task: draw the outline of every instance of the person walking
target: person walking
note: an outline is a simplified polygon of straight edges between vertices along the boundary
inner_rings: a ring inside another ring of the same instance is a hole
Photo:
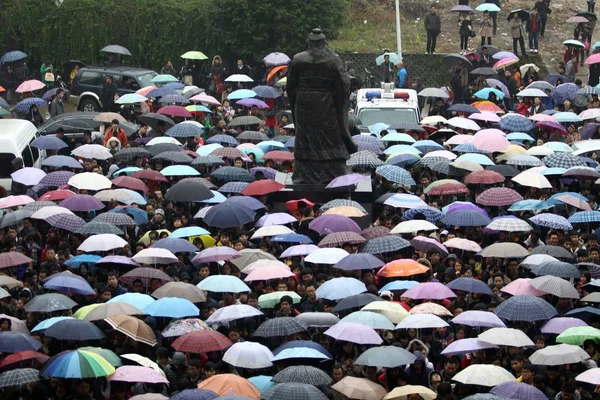
[[[514,13],[510,21],[511,34],[513,41],[513,53],[518,56],[517,45],[519,43],[522,53],[523,57],[526,53],[524,43],[524,30],[523,23],[518,13]]]
[[[482,48],[485,44],[487,38],[487,44],[492,45],[491,38],[493,31],[493,22],[489,12],[484,10],[480,24],[479,35],[481,38],[481,46]]]
[[[427,43],[426,54],[435,54],[435,50],[437,38],[441,30],[441,21],[440,16],[436,13],[436,9],[435,5],[431,5],[430,11],[426,16],[424,22],[425,27],[427,34]]]
[[[468,51],[468,40],[471,35],[472,29],[470,17],[468,13],[462,12],[459,15],[458,23],[460,39],[460,43],[461,55]]]
[[[529,52],[538,53],[538,48],[539,34],[541,27],[541,18],[539,14],[536,9],[533,9],[527,22],[527,30],[529,37],[528,36],[529,42]]]
[[[64,97],[64,91],[62,88],[58,89],[54,98],[50,104],[49,113],[50,111],[50,116],[53,118],[59,115],[64,114],[64,105],[63,101]]]

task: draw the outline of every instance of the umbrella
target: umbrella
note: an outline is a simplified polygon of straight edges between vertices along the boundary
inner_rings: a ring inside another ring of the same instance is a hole
[[[499,187],[497,188],[492,188],[488,189],[483,192],[476,198],[476,202],[483,205],[488,206],[496,206],[500,207],[514,204],[515,202],[523,200],[522,196],[512,189]]]
[[[441,98],[445,99],[449,98],[449,97],[448,93],[441,89],[437,88],[425,88],[418,93],[418,96],[427,97]]]
[[[299,320],[289,317],[280,317],[268,320],[262,323],[254,333],[254,336],[261,337],[285,337],[306,331],[307,326]]]
[[[370,254],[364,253],[359,253],[355,254],[350,254],[345,257],[335,264],[334,267],[343,270],[348,270],[373,269],[382,267],[385,264],[381,260],[374,256]]]
[[[271,361],[274,356],[268,348],[258,343],[250,342],[239,342],[234,344],[227,350],[223,356],[223,361],[233,366],[248,369],[258,369],[271,367],[273,365]]]
[[[558,344],[560,345],[549,346],[542,349],[538,350],[530,356],[530,362],[535,365],[548,365],[553,366],[571,364],[582,363],[590,357],[585,350],[578,346],[569,344]]]
[[[462,277],[449,282],[446,286],[451,289],[455,291],[459,290],[470,293],[476,293],[487,294],[491,296],[494,294],[489,287],[482,281],[471,278]]]
[[[146,294],[136,293],[126,293],[121,295],[116,296],[107,301],[108,304],[117,302],[124,303],[128,304],[137,308],[138,309],[143,309],[156,301],[155,299],[150,296]]]
[[[191,332],[200,331],[213,331],[204,321],[196,318],[187,318],[189,319],[173,320],[162,332],[163,337],[178,337],[186,334]]]
[[[115,372],[115,368],[107,361],[102,357],[92,352],[83,350],[74,350],[60,353],[49,360],[40,372],[41,375],[56,378],[68,378],[83,379],[103,377],[111,375]]]
[[[109,381],[139,383],[140,382],[154,384],[168,384],[169,382],[164,376],[150,368],[142,366],[122,366],[117,368],[114,374],[110,376]]]
[[[426,387],[418,385],[403,385],[405,386],[395,388],[384,397],[385,400],[400,400],[407,399],[410,395],[414,394],[418,395],[420,399],[427,400],[433,400],[437,398],[437,394],[432,390]]]
[[[430,268],[411,259],[400,259],[391,262],[387,264],[378,271],[377,275],[383,277],[387,278],[398,277],[406,277],[426,273]]]
[[[383,315],[375,312],[365,311],[357,311],[359,312],[354,312],[341,319],[341,322],[348,323],[356,323],[368,326],[374,329],[385,330],[394,330],[394,325]]]
[[[338,300],[354,295],[362,293],[367,291],[366,285],[360,281],[354,278],[346,278],[343,277],[339,278],[335,278],[325,282],[317,290],[317,297],[330,300]]]
[[[5,332],[0,332],[0,350],[4,353],[16,353],[24,351],[36,351],[41,348],[41,343],[33,338],[27,333],[11,331]]]
[[[201,183],[196,181],[189,181],[181,180],[170,188],[165,195],[165,198],[169,200],[183,202],[197,202],[210,199],[214,197],[214,194],[205,186]]]
[[[19,368],[3,372],[0,376],[0,388],[11,387],[20,387],[27,384],[40,381],[40,372],[33,368]]]
[[[302,383],[315,386],[324,385],[329,385],[332,383],[332,379],[326,373],[319,369],[311,366],[299,365],[301,366],[290,366],[280,371],[272,378],[275,383]]]
[[[512,328],[494,327],[478,335],[478,339],[484,342],[494,344],[500,346],[510,346],[515,347],[534,346],[534,344],[528,336],[522,331]]]
[[[493,313],[485,311],[469,310],[460,314],[452,319],[451,322],[458,325],[464,325],[478,327],[505,327],[505,324]]]
[[[5,357],[0,364],[0,369],[5,369],[10,366],[14,366],[18,364],[19,367],[30,366],[36,367],[40,367],[48,361],[50,357],[47,356],[41,353],[29,350],[11,354]]]
[[[276,400],[280,399],[301,400],[327,400],[327,397],[318,389],[315,386],[302,383],[289,383],[280,383],[274,386],[262,394],[260,398],[263,400]]]
[[[513,375],[509,373],[506,369],[496,366],[488,364],[479,364],[477,365],[471,365],[458,373],[453,378],[453,380],[466,384],[484,386],[490,387],[499,385],[501,383],[514,381],[516,380]]]
[[[579,278],[580,274],[579,270],[571,264],[564,262],[558,261],[556,262],[546,262],[539,265],[533,267],[531,270],[535,275],[540,276],[549,275],[561,278],[569,279],[573,278],[574,279]],[[539,252],[534,254],[540,254]]]
[[[56,293],[50,293],[36,296],[25,305],[25,311],[30,312],[50,313],[55,311],[70,310],[78,304],[64,295]]]
[[[240,279],[234,276],[222,275],[211,275],[200,282],[197,286],[200,289],[213,292],[220,293],[238,293],[251,292],[251,289]]]
[[[494,311],[499,317],[510,321],[525,321],[530,322],[542,320],[548,320],[557,315],[556,310],[551,305],[541,298],[529,295],[521,295],[512,297],[498,305]]]
[[[509,381],[501,383],[489,392],[502,398],[517,399],[545,400],[548,398],[545,393],[533,386],[525,383]]]
[[[232,342],[224,335],[218,332],[210,330],[197,330],[184,334],[174,341],[172,345],[175,350],[183,352],[188,352],[196,354],[223,350],[231,346]]]
[[[456,297],[456,295],[448,288],[441,283],[437,282],[426,282],[418,285],[406,291],[402,296],[414,299],[424,299],[439,300]]]
[[[389,368],[395,368],[401,366],[412,364],[416,360],[416,356],[407,350],[394,346],[382,346],[371,348],[363,352],[354,362],[357,365],[372,366],[380,368],[384,367]]]
[[[562,343],[579,346],[582,346],[586,340],[592,340],[596,342],[600,341],[600,330],[589,326],[583,326],[581,327],[572,327],[567,329],[559,335],[556,339],[557,343]]]
[[[3,54],[0,58],[0,64],[7,63],[9,63],[21,60],[29,56],[25,53],[19,50],[14,50]]]
[[[571,283],[563,279],[549,275],[541,276],[531,280],[529,283],[535,288],[544,292],[561,298],[578,299],[580,297],[578,292]]]
[[[225,399],[240,400],[244,399],[257,400],[261,398],[260,391],[255,386],[245,379],[233,374],[219,374],[204,380],[198,386],[200,389],[209,390],[220,396],[225,396],[220,398]]]
[[[168,282],[156,290],[152,294],[155,298],[176,297],[186,299],[193,303],[198,303],[206,301],[206,294],[201,290],[194,285],[188,283],[182,282]]]
[[[443,320],[438,316],[431,314],[412,314],[403,319],[397,326],[396,329],[430,329],[447,327],[449,325]]]
[[[218,323],[222,324],[228,322],[234,321],[240,319],[248,318],[263,315],[263,313],[259,311],[255,308],[247,305],[240,304],[238,305],[232,305],[224,307],[219,309],[208,318],[206,322],[209,323]]]
[[[165,297],[158,300],[154,303],[146,307],[143,311],[147,314],[154,317],[183,318],[181,317],[195,316],[199,315],[199,309],[187,299],[172,297]]]
[[[373,294],[367,293],[363,293],[358,295],[350,296],[341,300],[333,309],[334,312],[340,312],[345,310],[361,308],[370,303],[375,301],[379,301],[381,299]]]
[[[68,272],[64,273],[52,275],[45,280],[44,287],[47,289],[61,292],[71,294],[71,293],[84,295],[88,296],[97,294],[95,291],[86,280],[77,275]],[[68,216],[62,215],[63,219]]]
[[[575,377],[575,380],[592,384],[592,385],[596,385],[600,384],[600,368],[593,368],[581,373]]]
[[[324,334],[338,340],[342,340],[358,344],[369,344],[380,345],[383,341],[376,331],[369,327],[364,325],[353,323],[345,323],[341,322],[324,331]]]
[[[507,243],[495,243],[487,247],[480,253],[482,257],[511,258],[524,257],[529,256],[529,252],[522,246],[516,243],[505,242]]]
[[[44,331],[44,336],[54,338],[59,340],[80,341],[99,340],[105,338],[104,333],[92,323],[88,321],[83,321],[75,319],[70,319],[57,322]]]

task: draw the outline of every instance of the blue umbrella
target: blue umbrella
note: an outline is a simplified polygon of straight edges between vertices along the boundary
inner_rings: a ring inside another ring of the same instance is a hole
[[[13,51],[10,51],[4,54],[0,58],[0,64],[22,60],[28,56],[27,54],[21,51],[17,50]]]
[[[230,93],[227,97],[228,100],[236,100],[255,97],[257,96],[257,93],[252,90],[246,89],[239,89]]]
[[[287,349],[296,349],[306,348],[310,349],[315,350],[324,355],[328,358],[332,358],[331,353],[323,346],[319,343],[307,340],[292,340],[294,341],[289,341],[276,348],[273,352],[275,356],[279,355],[281,352]]]
[[[126,167],[121,169],[120,169],[115,172],[114,172],[112,176],[115,177],[123,175],[125,175],[129,176],[136,172],[141,171],[142,169],[138,167]]]
[[[552,93],[551,97],[556,100],[558,104],[563,104],[566,99],[573,100],[577,94],[578,90],[580,89],[579,86],[574,83],[570,83],[567,79],[566,83],[561,84],[557,86]]]
[[[214,206],[208,211],[204,218],[204,222],[210,226],[221,228],[230,228],[244,225],[253,221],[256,214],[252,209],[244,205],[234,203],[229,200]]]
[[[224,195],[217,191],[213,190],[210,191],[214,194],[213,198],[201,201],[201,203],[210,204],[219,204],[227,200],[228,199]]]
[[[51,276],[45,281],[44,286],[47,289],[65,293],[72,293],[84,295],[93,295],[97,293],[95,291],[85,279],[78,275],[67,273],[62,274],[56,274]]]
[[[568,220],[571,224],[578,223],[585,223],[600,222],[600,211],[580,211],[576,212],[569,217]]]
[[[60,150],[69,146],[64,141],[59,138],[55,136],[40,136],[33,141],[30,145],[41,150]]]
[[[270,376],[258,375],[260,376],[256,376],[248,378],[249,381],[260,390],[261,393],[266,391],[272,387],[276,385],[276,383],[272,381],[272,377]]]
[[[131,200],[127,200],[123,201],[123,203],[128,204],[134,204],[145,205],[147,202],[144,196],[140,193],[130,189],[122,188],[118,188],[113,190],[120,192],[124,192],[130,195],[132,198]],[[164,169],[160,171],[164,171]]]
[[[257,94],[258,97],[267,98],[273,98],[273,99],[281,96],[282,92],[275,88],[270,86],[263,85],[261,86],[257,86],[251,89]]]
[[[251,289],[240,279],[234,276],[228,275],[211,275],[200,282],[197,287],[203,290],[220,293],[238,293],[251,292]]]
[[[270,238],[272,242],[295,243],[302,243],[311,244],[314,242],[308,236],[300,234],[294,233],[289,233],[287,234],[277,235]]]
[[[133,306],[141,310],[145,309],[147,307],[157,301],[152,297],[146,294],[136,293],[126,293],[121,295],[116,296],[110,299],[107,303],[123,302]]]
[[[378,258],[370,254],[366,253],[356,253],[354,254],[350,254],[342,259],[338,263],[334,265],[334,269],[335,268],[348,271],[353,270],[359,270],[364,269],[369,270],[377,268],[383,267],[385,263]]]
[[[223,145],[229,145],[229,147],[234,147],[240,144],[239,143],[234,137],[226,134],[219,134],[209,138],[206,142],[206,143],[210,144],[217,143]]]
[[[501,119],[499,123],[500,129],[509,131],[510,132],[528,132],[534,129],[535,125],[533,122],[522,116],[513,115],[509,115]]]
[[[414,154],[406,153],[402,154],[398,154],[387,160],[387,164],[403,166],[406,165],[411,165],[417,163],[420,159],[420,157]]]
[[[72,268],[78,268],[83,264],[93,265],[103,257],[101,257],[96,255],[88,254],[84,254],[73,257],[65,262],[65,265]]]
[[[197,176],[201,175],[197,170],[192,167],[188,165],[171,165],[164,168],[160,171],[164,176]]]
[[[189,123],[180,123],[168,129],[165,133],[166,136],[177,138],[183,138],[194,137],[203,133],[203,129],[199,127],[195,124]]]
[[[105,338],[104,333],[98,328],[92,322],[74,319],[70,319],[57,322],[44,331],[44,336],[54,338],[60,340],[80,341],[99,340]]]
[[[41,348],[42,344],[38,341],[34,339],[29,335],[22,332],[7,331],[9,332],[0,332],[0,351],[6,353],[15,353],[23,351],[31,350],[36,351]]]
[[[399,291],[411,289],[419,284],[419,282],[415,281],[408,281],[396,280],[398,281],[393,281],[388,283],[381,288],[379,292],[388,291]]]
[[[57,87],[47,91],[43,94],[42,99],[48,102],[52,101],[52,99],[56,96],[57,92],[59,89],[63,91],[65,94],[69,94],[70,92],[69,90],[64,88],[58,87]]]
[[[171,82],[166,84],[161,87],[162,88],[169,90],[179,90],[184,88],[185,86],[183,83],[179,82]]]
[[[591,323],[592,320],[594,320],[600,316],[600,309],[589,306],[585,306],[587,307],[578,308],[568,311],[565,316],[578,318],[586,322]]]
[[[265,205],[255,198],[247,196],[234,196],[227,199],[227,202],[230,204],[241,205],[249,208],[254,211],[265,209]]]
[[[492,220],[488,217],[478,212],[474,212],[465,210],[460,210],[449,213],[439,221],[443,222],[447,226],[471,227],[484,226],[488,225]]]
[[[548,168],[542,171],[541,172],[542,175],[546,176],[563,175],[567,170],[566,168],[554,167],[552,168]],[[560,204],[557,199],[556,203]],[[565,193],[560,193],[561,195]]]
[[[5,109],[3,110],[7,110],[11,107],[9,105],[4,98],[0,97],[0,108]]]
[[[342,278],[334,278],[321,285],[316,291],[318,298],[330,300],[339,300],[354,295],[363,293],[367,291],[365,284],[357,279],[341,277]]]
[[[172,238],[186,238],[196,236],[206,235],[210,235],[210,232],[205,229],[200,227],[192,226],[193,227],[180,228],[172,232],[170,236]]]
[[[454,161],[467,161],[475,163],[481,165],[485,166],[489,166],[494,165],[494,162],[488,157],[482,154],[463,154]]]
[[[30,108],[35,105],[39,108],[44,106],[48,104],[47,103],[46,101],[40,98],[36,97],[31,97],[23,100],[22,100],[15,105],[15,110],[20,112],[25,113],[29,112]]]
[[[409,153],[417,155],[421,155],[423,153],[418,149],[416,148],[411,145],[394,145],[384,150],[384,154],[388,155],[392,155],[398,153]]]
[[[553,229],[568,230],[572,230],[573,228],[570,222],[565,218],[559,215],[554,214],[550,213],[542,213],[528,219],[531,220],[530,221],[539,226],[547,227]]]
[[[481,150],[474,146],[473,144],[469,143],[463,143],[453,148],[453,152],[460,153],[470,153],[485,154],[489,154],[489,152],[484,150]]]
[[[565,195],[569,195],[577,198],[583,201],[587,202],[588,200],[586,197],[579,193],[575,192],[560,192],[550,196],[546,202],[553,205],[560,205],[565,204],[559,200],[556,199],[556,197]]]
[[[444,150],[444,147],[432,140],[420,140],[412,144],[412,146],[420,150],[421,152],[426,153],[431,151],[440,150]]]
[[[334,307],[333,312],[340,312],[353,309],[357,309],[361,308],[370,303],[374,301],[380,301],[381,299],[377,296],[370,293],[363,293],[356,295],[347,297],[343,299]]]
[[[415,186],[416,183],[408,171],[400,167],[392,165],[384,165],[376,168],[376,173],[380,175],[384,178],[391,182],[401,185],[406,186]]]
[[[64,168],[83,169],[83,166],[75,159],[71,157],[67,156],[55,155],[56,156],[51,156],[43,160],[42,165],[43,166],[58,168]]]
[[[529,135],[525,133],[518,132],[514,132],[507,135],[506,134],[506,139],[510,141],[523,141],[534,142],[535,140],[534,138]]]
[[[480,110],[473,106],[472,105],[459,103],[460,104],[455,104],[450,107],[449,107],[447,111],[454,111],[460,113],[467,113],[471,114],[476,113],[480,113]]]
[[[272,362],[278,361],[294,359],[313,359],[322,360],[330,358],[320,351],[313,348],[305,347],[297,347],[295,348],[287,348],[279,351],[273,358]]]
[[[555,114],[554,115],[554,116],[558,122],[565,123],[574,123],[583,122],[583,120],[576,114],[572,112],[559,112]]]
[[[169,95],[174,95],[178,94],[175,90],[171,89],[166,89],[163,87],[152,90],[146,94],[147,99],[154,98],[158,98]]]
[[[422,208],[417,207],[406,211],[403,216],[403,220],[410,220],[414,219],[417,214],[424,215],[426,220],[432,223],[435,223],[444,217],[444,215],[441,211],[437,209],[432,207]]]
[[[143,309],[144,313],[154,317],[181,318],[185,317],[198,316],[199,314],[199,310],[193,303],[186,299],[171,297],[164,297],[151,304]]]
[[[143,210],[139,208],[133,207],[128,207],[124,208],[115,208],[110,210],[110,212],[127,214],[133,218],[136,226],[142,225],[148,222],[148,217],[147,213]]]
[[[519,201],[513,204],[508,210],[509,211],[517,212],[518,211],[534,211],[545,210],[553,207],[554,206],[545,202],[546,201],[531,199]]]
[[[56,323],[60,321],[67,320],[72,320],[76,318],[70,317],[62,316],[60,317],[53,317],[42,321],[35,326],[31,331],[32,332],[44,331]]]
[[[462,277],[449,282],[446,286],[454,291],[458,290],[470,293],[479,293],[488,295],[493,296],[493,292],[487,284],[481,281],[471,278],[466,278]]]
[[[292,137],[286,141],[285,145],[287,148],[291,148],[295,147],[295,137]]]
[[[490,93],[494,93],[497,97],[498,99],[502,100],[504,97],[504,93],[500,90],[493,88],[484,88],[474,93],[474,96],[480,99],[484,100],[488,100]]]
[[[273,140],[266,140],[268,141],[263,141],[257,144],[258,147],[265,153],[272,150],[281,150],[285,151],[287,150],[284,144],[281,142]]]
[[[496,307],[494,311],[497,316],[508,321],[521,321],[530,322],[548,320],[557,315],[557,312],[554,307],[544,300],[538,297],[529,295],[523,295],[519,296],[514,296],[506,300]]]
[[[215,392],[208,390],[201,389],[195,388],[197,389],[188,389],[182,390],[178,392],[174,395],[169,398],[172,400],[211,400],[215,399],[220,398]]]
[[[174,253],[195,253],[199,249],[187,240],[178,238],[168,238],[170,237],[159,240],[150,246],[152,248],[161,248],[166,249]]]
[[[380,135],[381,131],[386,130],[390,127],[390,125],[380,122],[376,123],[368,126],[369,132],[376,135],[378,138]]]
[[[397,53],[393,52],[387,52],[380,55],[375,59],[378,66],[384,63],[385,59],[385,56],[389,56],[389,62],[395,65],[400,61],[402,60],[402,56],[401,58]]]

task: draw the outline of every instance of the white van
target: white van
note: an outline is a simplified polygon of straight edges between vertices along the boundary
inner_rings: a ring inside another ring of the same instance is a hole
[[[11,174],[13,171],[12,161],[18,157],[22,158],[25,167],[40,167],[42,154],[35,148],[29,145],[37,136],[37,128],[29,121],[17,119],[0,119],[0,185],[10,192],[12,183]]]
[[[357,105],[355,113],[361,121],[361,126],[369,126],[378,123],[384,123],[391,126],[399,124],[417,125],[420,120],[420,114],[417,95],[416,91],[411,89],[394,89],[391,84],[385,84],[383,89],[375,88],[359,89],[357,95]]]

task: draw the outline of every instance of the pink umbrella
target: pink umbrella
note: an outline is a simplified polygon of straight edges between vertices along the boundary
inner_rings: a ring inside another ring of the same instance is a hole
[[[514,296],[524,295],[543,296],[547,293],[540,290],[536,289],[529,283],[530,279],[526,278],[519,278],[501,289],[502,292],[510,294]]]
[[[16,90],[14,90],[18,93],[32,92],[33,91],[39,90],[45,87],[46,85],[42,82],[38,80],[32,79],[34,80],[27,80],[20,84]]]
[[[441,283],[439,282],[427,282],[425,283],[421,283],[414,287],[406,291],[402,296],[414,299],[422,299],[441,300],[456,297],[456,294],[450,289]]]
[[[495,69],[502,69],[508,66],[515,64],[519,62],[519,58],[505,58],[496,62],[493,67]]]
[[[598,63],[600,63],[600,54],[594,54],[590,56],[585,60],[585,64],[590,65]]]
[[[282,267],[278,265],[270,266],[253,270],[244,280],[245,282],[260,281],[265,281],[273,279],[278,279],[287,278],[295,275],[290,269],[286,267]]]
[[[493,313],[487,311],[469,310],[459,314],[450,321],[457,325],[465,325],[475,327],[506,327],[502,320]]]
[[[110,381],[132,382],[156,383],[168,384],[169,382],[165,377],[151,368],[140,366],[122,366],[117,368],[114,374],[108,378]]]
[[[498,152],[503,150],[510,146],[510,142],[506,138],[502,136],[490,135],[488,136],[482,135],[478,137],[476,136],[472,143],[477,149],[486,151],[491,152]]]
[[[456,135],[448,139],[445,143],[445,144],[450,145],[458,145],[468,143],[472,143],[473,139],[474,141],[474,136],[470,135],[463,134],[461,135]],[[429,154],[431,153],[426,153]]]
[[[172,105],[168,106],[162,107],[156,113],[172,117],[188,118],[192,118],[192,114],[183,107],[181,106],[177,106]]]
[[[474,120],[476,120],[488,122],[498,122],[502,119],[496,114],[488,111],[481,111],[483,112],[471,114],[468,118]]]
[[[324,332],[324,334],[336,339],[358,344],[369,344],[380,345],[383,341],[374,329],[368,326],[356,323],[343,322],[339,322]]]
[[[190,98],[190,101],[202,102],[208,104],[217,105],[221,105],[221,104],[217,99],[212,96],[208,95],[205,93],[201,93]]]
[[[538,122],[558,122],[554,116],[538,113],[539,114],[535,114],[529,117],[530,120]]]
[[[4,209],[9,208],[16,207],[24,205],[35,202],[35,200],[28,196],[24,195],[18,195],[16,196],[9,196],[4,198],[0,200],[0,209]]]
[[[488,189],[481,193],[476,199],[476,203],[486,206],[495,206],[500,207],[510,205],[523,200],[523,198],[520,194],[510,188],[500,187]]]
[[[488,137],[490,135],[497,135],[506,136],[506,135],[502,130],[494,128],[489,128],[491,129],[484,129],[479,131],[475,136],[484,136]]]
[[[572,195],[566,194],[563,195],[557,196],[556,195],[555,199],[564,203],[580,209],[588,211],[592,209],[591,208],[590,206],[587,202]],[[2,203],[0,201],[0,208]]]
[[[192,259],[192,263],[203,263],[225,261],[241,257],[240,253],[232,248],[220,246],[221,247],[214,247],[206,249],[202,251]]]
[[[577,327],[585,327],[589,325],[587,323],[578,318],[568,317],[556,317],[548,321],[541,329],[541,333],[548,334],[553,334],[560,335],[566,330],[570,328]]]
[[[414,238],[410,242],[411,246],[418,250],[423,252],[427,252],[431,250],[435,250],[440,252],[443,257],[447,256],[449,253],[446,247],[436,240],[428,237],[419,236]]]
[[[446,248],[454,248],[466,251],[475,252],[479,252],[483,249],[475,242],[467,239],[457,238],[447,240],[444,244]]]

